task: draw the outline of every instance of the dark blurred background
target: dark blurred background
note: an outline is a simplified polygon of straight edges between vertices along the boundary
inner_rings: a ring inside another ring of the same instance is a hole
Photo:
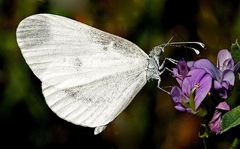
[[[182,48],[177,48],[166,50],[163,56],[177,59],[184,58],[191,60],[207,57],[215,63],[217,52],[223,48],[229,48],[234,41],[240,37],[240,1],[238,0],[164,0],[0,0],[0,148],[10,148],[15,146],[27,148],[71,148],[75,147],[80,149],[91,148],[118,149],[138,149],[142,148],[161,149],[170,149],[203,148],[203,142],[198,136],[200,129],[201,120],[195,116],[177,112],[174,108],[170,97],[156,88],[157,81],[150,81],[138,94],[127,109],[118,116],[100,135],[94,136],[93,129],[74,125],[63,120],[57,117],[47,106],[41,91],[41,82],[36,78],[27,65],[24,60],[17,45],[15,33],[18,23],[27,16],[38,13],[51,13],[69,17],[100,29],[123,37],[139,45],[144,51],[148,53],[152,47],[167,42],[170,38],[174,36],[173,41],[200,41],[206,44],[206,49],[201,49],[201,55],[196,57],[192,51]],[[229,147],[233,140],[232,133],[227,133],[220,136],[212,136],[206,140],[206,144],[210,148],[224,149]],[[163,76],[162,86],[172,85],[173,80],[168,73]],[[234,97],[239,98],[239,93],[234,93]]]

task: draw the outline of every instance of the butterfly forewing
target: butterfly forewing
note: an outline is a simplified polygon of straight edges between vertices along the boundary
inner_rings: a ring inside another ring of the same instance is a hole
[[[34,73],[42,82],[42,88],[46,101],[49,106],[59,117],[76,124],[91,127],[95,127],[105,125],[112,121],[120,112],[126,108],[133,98],[144,85],[146,82],[146,71],[148,63],[148,56],[136,45],[122,38],[99,30],[76,21],[59,16],[48,14],[37,14],[29,17],[23,20],[19,25],[17,29],[17,41],[19,46],[26,61]]]

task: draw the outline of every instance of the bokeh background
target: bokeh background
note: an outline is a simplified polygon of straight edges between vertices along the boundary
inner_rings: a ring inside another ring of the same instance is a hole
[[[211,59],[215,64],[217,52],[223,48],[229,48],[235,40],[240,38],[240,0],[228,0],[177,0],[0,0],[0,148],[6,147],[43,148],[77,148],[81,149],[90,148],[119,149],[139,149],[143,148],[154,149],[170,149],[203,148],[203,140],[198,137],[200,129],[201,119],[191,115],[177,112],[174,108],[170,97],[156,88],[157,81],[150,81],[138,94],[126,110],[119,115],[100,135],[94,136],[93,129],[74,125],[59,118],[47,107],[41,92],[41,83],[34,75],[25,62],[17,45],[15,32],[18,24],[22,19],[33,14],[40,13],[51,13],[69,17],[100,29],[123,37],[137,44],[147,53],[155,46],[167,42],[170,38],[174,36],[173,41],[200,41],[206,44],[206,49],[201,49],[201,54],[197,57],[192,51],[182,48],[168,48],[162,57],[171,57],[177,59],[184,58],[188,60],[194,60],[205,57]],[[206,142],[208,148],[216,148],[221,149],[229,148],[234,138],[234,134],[240,134],[239,128],[219,136],[211,136]],[[175,83],[168,73],[163,76],[162,86],[166,87]],[[238,91],[233,93],[233,97],[240,100]]]

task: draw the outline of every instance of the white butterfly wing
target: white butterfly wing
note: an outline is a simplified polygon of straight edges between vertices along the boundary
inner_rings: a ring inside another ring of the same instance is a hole
[[[75,124],[91,127],[96,127],[100,129],[95,132],[100,132],[105,125],[112,121],[131,101],[139,91],[146,83],[146,70],[148,63],[148,55],[141,50],[138,46],[122,38],[99,30],[76,21],[60,16],[48,14],[37,14],[29,17],[23,20],[19,25],[17,29],[17,42],[27,63],[30,67],[35,75],[42,81],[42,89],[48,106],[60,117]]]

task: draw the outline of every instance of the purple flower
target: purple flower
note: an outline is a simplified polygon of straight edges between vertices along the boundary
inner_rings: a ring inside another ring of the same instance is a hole
[[[188,66],[185,60],[184,61],[183,59],[179,61],[177,65],[177,68],[173,68],[173,72],[172,70],[174,76],[179,84],[180,85],[181,85],[183,80],[187,75],[189,71],[190,68]]]
[[[225,70],[230,69],[232,70],[234,66],[234,60],[232,58],[231,54],[228,50],[224,49],[220,51],[219,52],[217,58],[217,67],[218,67],[220,71],[224,71]]]
[[[217,134],[219,134],[221,131],[221,124],[220,126],[221,122],[221,112],[220,112],[217,110],[215,110],[214,114],[211,120],[208,125],[211,131]]]
[[[213,86],[214,90],[217,91],[218,95],[223,99],[227,99],[228,96],[230,91],[231,91],[234,84],[235,78],[235,73],[239,71],[240,65],[238,62],[235,66],[234,63],[234,62],[230,53],[228,50],[221,50],[220,52],[219,50],[217,61],[217,67],[212,64],[208,59],[201,59],[195,62],[194,63],[192,69],[200,68],[205,70],[208,74],[210,74],[213,79],[214,79]]]
[[[230,106],[225,102],[222,102],[217,105],[219,106],[217,106],[212,118],[208,125],[211,131],[215,133],[216,134],[220,134],[221,130],[222,115],[222,111],[228,111],[230,110]]]
[[[201,103],[207,95],[211,88],[212,83],[212,79],[211,77],[205,70],[201,69],[194,69],[189,71],[189,69],[186,62],[182,60],[181,62],[180,60],[177,66],[177,69],[173,69],[173,73],[177,80],[180,85],[180,88],[176,86],[173,87],[170,93],[175,104],[175,108],[180,111],[195,113],[196,113]]]
[[[177,81],[179,85],[172,87],[170,94],[172,97],[175,107],[178,111],[187,112],[195,114],[197,113],[200,115],[206,114],[206,109],[200,105],[206,97],[210,91],[217,94],[221,99],[227,99],[234,85],[235,77],[236,73],[238,73],[240,69],[240,62],[234,65],[234,61],[229,51],[224,49],[224,50],[219,51],[217,58],[217,65],[212,64],[208,59],[201,59],[197,61],[191,61],[187,62],[183,60],[179,61],[176,68],[173,68],[172,72]],[[221,100],[217,102],[219,103],[210,106],[215,108],[215,111],[211,120],[208,124],[211,131],[217,134],[221,133],[221,126],[222,116],[223,112],[229,111],[230,109],[229,105],[225,101]]]
[[[216,106],[216,109],[220,110],[229,111],[230,110],[230,106],[226,103],[228,102],[222,102],[217,105],[219,106]]]

